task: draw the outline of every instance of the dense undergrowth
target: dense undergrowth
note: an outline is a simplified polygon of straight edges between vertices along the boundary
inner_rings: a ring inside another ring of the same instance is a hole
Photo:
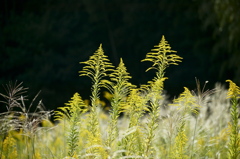
[[[167,79],[165,72],[170,65],[178,65],[182,60],[170,46],[163,36],[159,44],[154,47],[146,56],[142,61],[153,62],[152,66],[146,70],[156,69],[156,76],[146,84],[138,87],[128,82],[131,77],[126,68],[122,59],[116,68],[111,64],[104,52],[101,45],[91,57],[85,62],[80,63],[85,65],[80,72],[80,76],[86,76],[90,78],[92,83],[90,102],[85,102],[81,97],[79,93],[75,93],[69,102],[62,107],[60,107],[54,112],[45,110],[43,105],[40,100],[36,105],[35,97],[28,107],[25,103],[26,97],[26,89],[20,84],[14,84],[10,83],[5,87],[7,94],[0,94],[5,99],[1,105],[7,107],[7,112],[0,113],[0,159],[33,159],[44,158],[48,159],[71,158],[85,158],[90,159],[97,158],[101,159],[136,158],[168,158],[177,159],[226,158],[235,159],[239,158],[240,146],[239,123],[239,105],[240,89],[233,81],[227,80],[230,89],[226,90],[222,85],[218,84],[211,90],[205,90],[206,81],[201,87],[200,81],[196,80],[196,90],[191,91],[185,86],[183,92],[174,101],[169,101],[164,93],[164,83]],[[111,102],[111,108],[109,111],[103,110],[104,104],[100,99],[101,88],[107,89],[106,98]],[[49,120],[51,116],[55,118],[55,124]]]

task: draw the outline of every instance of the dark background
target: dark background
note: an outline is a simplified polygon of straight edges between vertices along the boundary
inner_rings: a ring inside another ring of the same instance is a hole
[[[104,51],[114,65],[118,65],[119,59],[122,57],[128,71],[133,77],[131,82],[137,85],[144,84],[155,76],[155,71],[144,72],[152,63],[140,62],[145,56],[161,39],[163,34],[170,45],[184,60],[177,66],[171,66],[166,70],[168,79],[165,84],[165,88],[170,97],[176,96],[183,91],[184,86],[196,89],[195,76],[203,83],[207,80],[209,81],[207,88],[211,89],[217,81],[225,84],[225,79],[231,79],[240,86],[240,2],[236,0],[134,0],[2,0],[0,6],[0,84],[4,85],[11,81],[23,82],[24,87],[29,87],[29,99],[33,98],[36,93],[41,90],[39,98],[43,100],[48,110],[61,106],[70,99],[75,92],[79,92],[83,99],[88,99],[90,94],[91,82],[87,77],[79,77],[79,72],[83,66],[78,62],[86,61],[102,43]],[[5,105],[1,104],[0,110],[4,110]],[[5,93],[2,87],[0,92]]]

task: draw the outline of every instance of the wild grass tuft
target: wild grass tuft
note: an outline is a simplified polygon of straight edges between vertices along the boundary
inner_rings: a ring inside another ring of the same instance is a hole
[[[0,94],[5,100],[1,102],[7,107],[7,112],[0,114],[1,127],[0,125],[1,132],[0,136],[2,141],[2,150],[0,154],[2,159],[5,151],[3,148],[10,144],[11,145],[6,147],[15,147],[12,155],[17,154],[22,154],[16,151],[26,151],[25,158],[36,158],[36,156],[39,156],[36,150],[35,141],[37,133],[42,130],[39,126],[43,120],[48,120],[53,111],[46,111],[41,99],[37,104],[34,109],[33,105],[38,96],[40,92],[35,96],[29,105],[26,105],[27,99],[26,92],[27,88],[23,87],[21,83],[14,82],[16,83],[8,82],[10,83],[5,86],[6,94],[0,93]],[[16,149],[17,141],[13,137],[14,134],[18,136],[18,140],[22,142],[25,146],[20,148]],[[11,156],[6,156],[4,157],[8,158]]]

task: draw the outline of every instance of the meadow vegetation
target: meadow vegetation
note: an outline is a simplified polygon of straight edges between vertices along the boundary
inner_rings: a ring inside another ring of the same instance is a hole
[[[216,84],[214,89],[206,89],[206,81],[201,87],[201,82],[196,78],[196,89],[191,91],[188,87],[183,87],[183,92],[171,102],[167,97],[164,90],[164,82],[168,79],[165,75],[168,67],[172,65],[178,65],[182,59],[170,46],[163,36],[159,44],[155,46],[146,56],[141,62],[151,62],[152,66],[145,71],[156,70],[156,76],[145,85],[137,86],[129,82],[132,77],[128,72],[122,58],[115,69],[104,52],[101,44],[95,53],[87,61],[79,63],[84,65],[83,69],[79,71],[80,75],[89,77],[92,82],[91,95],[88,102],[82,99],[79,93],[74,93],[72,98],[63,107],[59,107],[56,111],[46,111],[41,101],[36,101],[36,97],[27,106],[26,89],[21,84],[10,83],[5,86],[6,92],[0,94],[4,99],[1,106],[7,106],[7,112],[0,113],[0,159],[36,159],[41,158],[52,159],[68,159],[79,158],[94,159],[157,158],[162,159],[166,158],[175,159],[227,158],[232,159],[240,158],[239,111],[240,88],[235,83],[230,80],[225,81],[230,84],[228,91],[222,84]],[[100,98],[103,89],[107,90],[104,97],[110,101],[110,110],[104,109],[105,105]],[[54,122],[49,119],[54,117]]]

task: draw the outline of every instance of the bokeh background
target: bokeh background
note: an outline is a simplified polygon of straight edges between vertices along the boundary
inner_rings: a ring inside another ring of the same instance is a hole
[[[83,66],[78,62],[86,61],[102,43],[104,51],[114,65],[118,65],[121,56],[128,70],[133,77],[131,82],[137,85],[144,84],[155,76],[155,71],[144,72],[152,63],[140,62],[145,56],[161,39],[163,34],[170,45],[183,59],[179,66],[172,66],[167,69],[167,75],[168,79],[165,84],[166,91],[170,98],[176,96],[183,91],[184,86],[194,89],[196,88],[195,77],[203,83],[209,81],[207,88],[212,89],[217,82],[224,83],[226,79],[230,79],[239,85],[240,79],[240,1],[236,0],[124,0],[1,0],[0,5],[0,84],[4,85],[11,81],[23,82],[24,87],[29,87],[28,93],[31,100],[41,89],[40,97],[48,110],[64,105],[75,92],[79,92],[83,99],[89,99],[91,83],[87,77],[79,77],[79,72]],[[1,103],[1,112],[5,106]],[[0,91],[4,93],[3,86]]]

